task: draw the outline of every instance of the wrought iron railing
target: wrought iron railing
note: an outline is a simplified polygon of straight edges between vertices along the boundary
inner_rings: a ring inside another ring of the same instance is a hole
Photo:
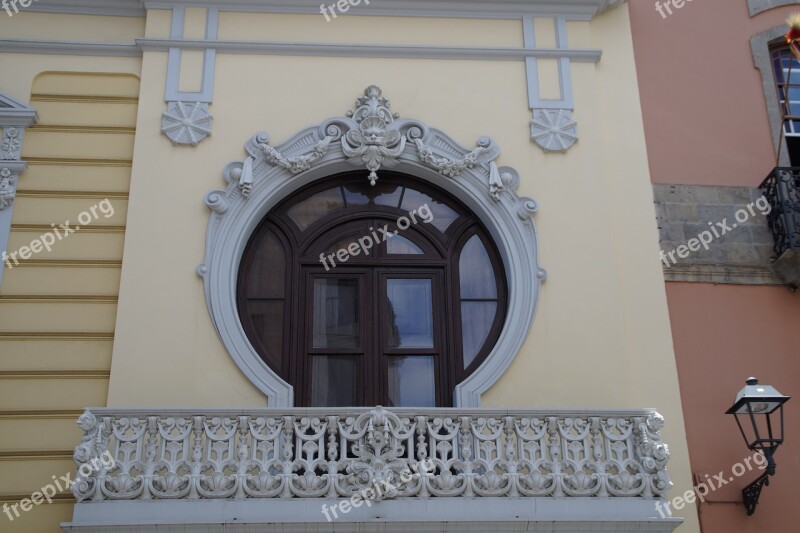
[[[771,211],[767,216],[768,224],[774,239],[774,249],[778,258],[789,249],[800,249],[800,167],[775,167],[760,186],[771,207]]]
[[[444,497],[550,497],[663,498],[671,485],[665,467],[670,455],[660,436],[663,418],[654,410],[577,412],[440,409],[386,409],[380,408],[224,410],[122,410],[106,408],[87,410],[77,421],[85,433],[74,454],[77,471],[73,492],[78,501],[186,499],[344,498],[380,488],[381,499]]]

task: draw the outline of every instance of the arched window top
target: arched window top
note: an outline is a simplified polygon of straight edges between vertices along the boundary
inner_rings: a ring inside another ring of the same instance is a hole
[[[300,233],[304,233],[315,225],[329,219],[338,217],[342,211],[354,212],[379,209],[384,209],[387,214],[394,211],[408,213],[417,212],[424,207],[430,214],[430,226],[443,235],[456,222],[468,212],[452,200],[445,197],[442,192],[421,183],[393,181],[391,173],[384,173],[384,178],[374,186],[363,186],[363,176],[355,176],[345,182],[333,186],[329,184],[310,188],[297,198],[293,198],[290,205],[285,203],[278,210],[286,213]]]

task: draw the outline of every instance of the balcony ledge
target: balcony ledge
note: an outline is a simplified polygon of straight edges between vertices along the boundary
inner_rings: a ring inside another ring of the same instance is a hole
[[[330,499],[252,500],[211,500],[131,501],[77,504],[72,523],[62,525],[63,530],[75,533],[106,531],[111,527],[120,532],[200,533],[220,531],[223,523],[225,532],[360,532],[375,531],[441,533],[445,532],[518,533],[523,531],[576,533],[601,532],[673,532],[683,521],[678,518],[661,518],[654,505],[659,500],[585,498],[578,501],[573,498],[506,498],[500,499],[478,498],[436,498],[428,499],[409,498],[371,503],[370,508],[363,504],[329,523],[322,512],[322,506],[333,507],[342,501]]]

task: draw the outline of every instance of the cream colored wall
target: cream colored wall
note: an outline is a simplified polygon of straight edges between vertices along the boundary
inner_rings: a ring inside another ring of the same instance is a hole
[[[86,406],[104,406],[107,399],[134,136],[141,60],[136,58],[54,56],[0,53],[0,90],[38,109],[39,123],[27,131],[22,155],[30,167],[20,178],[14,207],[8,252],[15,251],[48,230],[51,223],[61,224],[108,197],[116,211],[112,218],[101,217],[67,239],[56,243],[50,253],[42,253],[12,269],[5,268],[0,295],[0,504],[15,505],[52,480],[52,475],[62,476],[73,470],[72,450],[81,437],[74,421]],[[5,38],[75,39],[128,41],[143,31],[142,21],[116,17],[81,17],[20,13],[12,19],[0,16],[0,34]],[[68,492],[57,494],[54,504],[38,506],[12,522],[0,514],[0,531],[40,533],[60,531],[58,524],[71,518],[74,500]]]
[[[264,406],[264,398],[241,374],[218,339],[206,309],[202,283],[194,271],[203,258],[208,210],[201,200],[209,190],[223,186],[221,171],[229,161],[244,158],[243,144],[255,131],[269,131],[276,145],[301,128],[352,109],[353,101],[367,85],[378,84],[401,116],[419,118],[470,147],[480,135],[492,135],[503,151],[499,163],[517,168],[522,178],[520,193],[535,198],[542,206],[536,220],[541,242],[541,260],[551,277],[544,283],[532,332],[511,369],[483,399],[485,406],[556,408],[611,408],[656,407],[668,418],[664,435],[673,452],[670,468],[676,495],[690,488],[689,465],[662,276],[657,254],[657,238],[627,10],[624,6],[588,23],[569,23],[571,45],[603,48],[605,54],[599,64],[573,63],[576,109],[581,141],[566,155],[544,153],[529,140],[527,91],[524,62],[293,57],[223,54],[217,56],[213,135],[195,148],[175,147],[159,133],[167,66],[167,52],[146,52],[141,62],[141,87],[108,401],[111,406]],[[326,24],[320,14],[291,22],[311,29],[292,33],[298,41],[351,42],[356,38],[412,45],[435,43],[479,46],[519,46],[522,41],[522,24],[506,21],[465,21],[457,25],[420,20],[402,21],[369,17],[344,17]],[[221,16],[220,37],[274,40],[280,28],[291,28],[282,15],[251,14]],[[29,55],[22,79],[14,82],[23,90],[51,58]],[[163,36],[168,27],[163,9],[150,13],[147,36]],[[125,65],[128,60],[88,58],[68,67],[95,71],[99,65]],[[694,507],[684,510],[687,523],[681,531],[697,531]],[[554,73],[544,68],[542,86],[552,88]],[[257,30],[273,26],[273,34]]]

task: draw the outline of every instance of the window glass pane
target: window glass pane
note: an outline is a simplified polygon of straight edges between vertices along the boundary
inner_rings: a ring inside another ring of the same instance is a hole
[[[389,374],[388,379],[389,407],[436,407],[435,369],[433,356],[407,356],[395,357],[388,357],[389,362],[388,369]]]
[[[314,279],[313,339],[313,348],[339,349],[359,348],[359,284],[357,279]]]
[[[362,206],[372,204],[393,207],[398,207],[400,200],[402,189],[400,186],[378,182],[373,188],[365,178],[364,183],[351,183],[343,187],[344,193],[348,206]]]
[[[254,243],[254,249],[251,253],[252,261],[245,274],[244,278],[246,283],[245,294],[246,298],[282,298],[284,294],[286,266],[286,259],[284,250],[278,238],[272,231],[268,231],[261,237],[260,242]]]
[[[496,276],[486,249],[479,237],[475,235],[467,241],[462,251],[459,264],[461,299],[497,299]]]
[[[390,348],[433,348],[434,344],[432,307],[432,291],[430,279],[387,279],[387,288],[388,306],[387,310],[388,344]]]
[[[312,360],[311,393],[311,406],[318,407],[332,407],[355,406],[359,404],[355,392],[359,388],[358,369],[358,356],[313,356]]]
[[[495,317],[497,306],[497,302],[471,301],[466,301],[461,303],[462,327],[462,337],[464,368],[467,368],[472,362],[486,341]]]
[[[283,300],[250,300],[246,302],[247,312],[258,337],[273,362],[280,364],[282,359],[284,312],[284,304]]]
[[[423,250],[407,238],[397,235],[395,235],[387,241],[387,254],[406,255],[417,255],[424,254]]]
[[[417,210],[423,205],[427,205],[430,211],[432,218],[431,224],[444,233],[447,229],[460,215],[446,205],[436,201],[431,197],[418,191],[408,188],[407,187],[403,198],[402,209],[409,212]],[[425,223],[421,220],[426,217],[416,216],[418,223]]]
[[[349,248],[353,243],[358,244],[358,239],[364,236],[366,234],[362,232],[363,233],[353,233],[338,239],[326,247],[325,251],[326,255],[331,254],[336,255],[338,251],[345,250],[349,252]],[[370,251],[369,249],[362,249],[359,244],[359,250],[357,255],[362,255],[366,251],[367,255],[369,255]],[[339,265],[339,259],[334,258],[335,263]]]
[[[337,187],[315,194],[307,199],[292,206],[287,212],[289,216],[298,226],[302,231],[318,220],[336,211],[344,208],[344,201],[342,197],[341,188]]]

